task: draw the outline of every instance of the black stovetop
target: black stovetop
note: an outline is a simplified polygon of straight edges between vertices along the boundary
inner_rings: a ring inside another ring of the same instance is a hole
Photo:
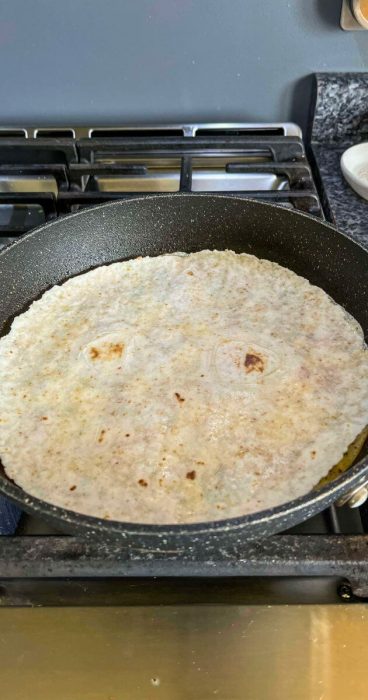
[[[180,599],[211,602],[226,598],[286,602],[290,600],[337,602],[368,594],[368,535],[367,508],[354,509],[333,507],[290,531],[261,541],[246,541],[240,546],[203,553],[143,551],[125,548],[120,544],[100,542],[54,532],[47,524],[23,513],[15,536],[0,538],[0,604],[10,605],[67,604],[98,604],[138,600],[150,590],[151,602],[168,602]],[[163,191],[225,192],[274,202],[323,218],[324,214],[298,126],[290,125],[243,125],[207,125],[146,129],[47,129],[0,130],[0,244],[5,244],[37,225],[52,218],[84,207],[114,199]],[[176,582],[174,589],[169,584],[173,576]],[[151,583],[161,580],[160,588]]]

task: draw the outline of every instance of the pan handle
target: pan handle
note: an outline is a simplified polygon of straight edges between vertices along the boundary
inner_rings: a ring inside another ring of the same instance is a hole
[[[355,508],[359,507],[365,503],[368,497],[368,483],[367,483],[349,492],[339,499],[335,504],[339,507],[347,505],[351,508]]]

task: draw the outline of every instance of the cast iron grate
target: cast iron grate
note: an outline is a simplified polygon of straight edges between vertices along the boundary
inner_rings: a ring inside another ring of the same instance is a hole
[[[279,203],[319,217],[324,217],[299,129],[293,125],[236,125],[197,125],[142,128],[106,128],[10,129],[0,128],[0,244],[29,230],[36,225],[87,206],[139,195],[149,196],[158,192],[217,192]]]

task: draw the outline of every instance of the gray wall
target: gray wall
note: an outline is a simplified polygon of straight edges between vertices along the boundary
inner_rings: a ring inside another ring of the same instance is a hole
[[[41,123],[110,123],[189,120],[295,120],[303,123],[310,90],[310,74],[316,71],[368,69],[368,32],[342,32],[339,27],[340,0],[8,0],[3,0],[0,9],[0,124],[28,122]]]

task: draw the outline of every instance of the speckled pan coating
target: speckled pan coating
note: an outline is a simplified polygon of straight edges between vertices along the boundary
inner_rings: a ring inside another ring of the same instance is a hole
[[[331,227],[313,218],[271,205],[230,197],[198,195],[175,195],[133,199],[101,206],[55,221],[29,234],[0,253],[0,285],[1,299],[0,320],[3,332],[8,330],[10,320],[49,287],[69,277],[98,265],[141,255],[153,255],[180,250],[192,252],[206,248],[232,249],[236,252],[246,252],[278,262],[320,286],[356,318],[368,335],[368,254],[358,245]],[[182,526],[156,526],[127,524],[100,520],[54,507],[28,496],[3,475],[0,479],[0,491],[29,511],[51,521],[61,529],[88,536],[115,537],[138,549],[146,549],[148,553],[180,547],[205,547],[209,544],[234,543],[245,537],[262,536],[288,528],[322,510],[350,489],[364,483],[368,477],[368,460],[364,459],[347,473],[322,490],[273,509],[231,520]]]

